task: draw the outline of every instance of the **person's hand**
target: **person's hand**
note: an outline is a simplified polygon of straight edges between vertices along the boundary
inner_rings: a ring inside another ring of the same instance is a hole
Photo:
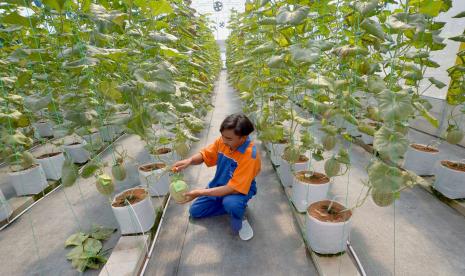
[[[174,164],[173,163],[172,170],[174,172],[179,172],[185,169],[191,164],[192,160],[193,159],[190,158],[186,159],[179,161]]]
[[[180,204],[184,204],[189,202],[202,195],[201,190],[197,189],[198,190],[194,190],[184,193],[183,195],[185,198],[185,200],[181,202],[177,202]]]

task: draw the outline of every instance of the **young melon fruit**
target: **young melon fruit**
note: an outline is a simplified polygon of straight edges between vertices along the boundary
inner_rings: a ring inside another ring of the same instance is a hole
[[[446,134],[446,138],[445,136],[447,142],[451,144],[456,144],[460,142],[463,138],[464,137],[464,133],[461,130],[457,129],[451,129],[453,130],[449,130]]]
[[[322,142],[324,149],[328,151],[331,150],[335,147],[336,143],[336,137],[333,135],[327,135],[323,138]]]
[[[332,177],[338,175],[340,171],[340,163],[335,158],[331,158],[327,160],[324,165],[325,173],[328,177]]]
[[[97,177],[96,187],[99,192],[104,195],[111,195],[114,191],[114,185],[112,179],[109,175],[105,174],[102,174]]]
[[[123,181],[126,177],[126,169],[124,165],[122,164],[115,164],[114,166],[113,164],[111,171],[114,178],[119,181]]]
[[[171,183],[169,189],[170,193],[174,200],[178,203],[185,201],[187,199],[183,194],[187,192],[189,189],[189,188],[186,182],[182,180],[176,180],[172,182]]]
[[[392,192],[388,191],[384,191],[377,189],[373,189],[372,194],[371,192],[372,199],[377,206],[381,207],[385,207],[391,205],[394,201],[395,200],[394,195]]]

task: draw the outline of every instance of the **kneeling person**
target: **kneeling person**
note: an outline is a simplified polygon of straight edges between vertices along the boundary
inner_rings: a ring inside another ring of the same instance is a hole
[[[255,178],[259,173],[261,166],[260,158],[257,148],[250,139],[249,135],[254,129],[253,125],[245,115],[241,114],[233,114],[226,117],[222,123],[220,129],[221,136],[215,140],[215,142],[203,149],[197,154],[187,159],[178,162],[173,165],[174,171],[180,171],[186,168],[190,165],[197,165],[204,162],[208,167],[217,166],[216,173],[206,189],[199,189],[193,190],[185,194],[188,199],[186,202],[196,199],[190,208],[190,215],[194,218],[201,218],[226,214],[230,215],[231,226],[234,233],[238,233],[241,239],[248,240],[253,237],[253,231],[249,223],[244,217],[248,201],[257,193]]]

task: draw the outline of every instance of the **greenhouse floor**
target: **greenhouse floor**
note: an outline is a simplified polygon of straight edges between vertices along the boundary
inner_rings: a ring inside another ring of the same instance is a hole
[[[178,205],[171,200],[151,259],[144,275],[270,275],[318,275],[302,240],[299,230],[294,222],[289,204],[272,167],[264,152],[262,152],[262,171],[257,180],[258,195],[250,200],[247,215],[256,235],[249,241],[241,241],[239,237],[231,235],[227,216],[223,216],[193,221],[189,219],[188,209],[190,204]],[[212,116],[209,130],[202,136],[201,140],[193,151],[196,151],[212,142],[219,134],[219,127],[225,116],[241,110],[240,100],[235,92],[227,83],[227,75],[224,70],[220,76],[215,91],[216,96],[213,102],[215,106]],[[189,168],[187,173],[192,186],[198,188],[206,186],[215,173],[215,168],[208,168],[204,165]]]

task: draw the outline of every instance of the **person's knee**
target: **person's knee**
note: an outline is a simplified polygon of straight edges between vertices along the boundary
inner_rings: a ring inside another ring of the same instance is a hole
[[[201,208],[202,206],[196,204],[192,204],[189,209],[189,213],[192,218],[201,218],[203,215],[203,209],[205,208]]]
[[[245,205],[243,201],[239,198],[235,197],[225,197],[223,200],[223,207],[226,211],[227,212],[231,214],[242,215],[245,209]]]

